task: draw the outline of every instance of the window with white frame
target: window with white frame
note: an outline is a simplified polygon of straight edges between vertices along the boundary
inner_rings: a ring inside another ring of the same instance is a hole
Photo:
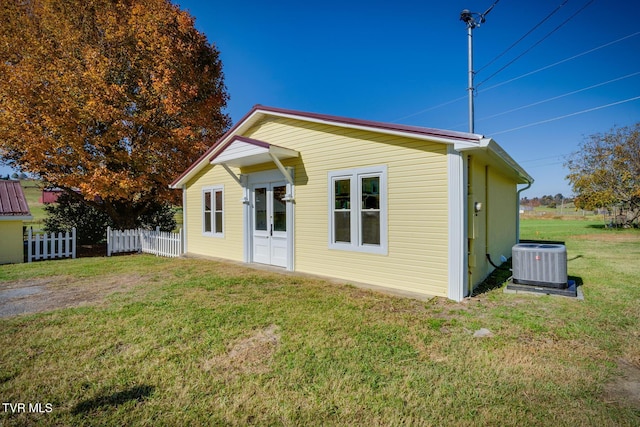
[[[219,186],[220,187],[211,187],[203,189],[203,234],[219,237],[223,236],[224,209],[223,204],[223,187]]]
[[[387,254],[387,171],[386,166],[378,166],[329,172],[329,248],[338,249],[383,254]]]

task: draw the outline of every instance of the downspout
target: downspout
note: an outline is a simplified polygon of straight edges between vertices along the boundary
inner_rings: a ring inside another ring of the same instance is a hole
[[[531,181],[527,181],[527,185],[517,191],[516,206],[516,243],[520,243],[520,215],[519,211],[520,205],[520,193],[530,188],[533,182]]]

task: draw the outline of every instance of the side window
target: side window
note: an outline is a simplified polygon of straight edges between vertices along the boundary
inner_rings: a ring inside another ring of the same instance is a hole
[[[381,214],[380,209],[380,175],[372,176],[360,177],[361,199],[361,216],[360,229],[361,241],[363,245],[380,245],[380,231],[381,225],[380,218]]]
[[[203,234],[207,235],[220,237],[223,236],[224,224],[224,204],[223,187],[212,187],[203,189],[203,209],[202,213],[203,217]]]
[[[333,203],[334,208],[333,215],[333,227],[332,239],[333,243],[339,242],[342,243],[351,243],[351,179],[348,177],[341,177],[339,178],[334,178],[333,183],[334,190],[333,197]]]
[[[329,172],[329,204],[330,208],[329,219],[329,248],[383,254],[387,252],[386,166],[366,168]]]

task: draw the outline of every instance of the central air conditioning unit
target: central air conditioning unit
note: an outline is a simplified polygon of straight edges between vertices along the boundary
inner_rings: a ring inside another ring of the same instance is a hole
[[[567,288],[568,277],[567,274],[567,254],[565,245],[559,244],[521,243],[512,246],[512,261],[513,283],[519,284],[561,289]]]

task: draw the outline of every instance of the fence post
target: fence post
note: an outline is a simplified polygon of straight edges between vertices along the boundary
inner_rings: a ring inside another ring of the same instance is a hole
[[[33,246],[32,242],[33,234],[33,230],[31,226],[28,231],[28,249],[27,253],[28,263],[32,263]]]
[[[49,245],[48,246],[49,237],[50,233],[45,233],[41,236],[43,241],[42,259],[46,260],[50,258]]]
[[[155,254],[157,257],[161,253],[163,246],[162,244],[160,226],[156,226],[156,231],[155,248]]]
[[[68,229],[63,236],[61,232],[59,234],[59,249],[60,257],[69,258],[72,252],[71,245],[71,240],[70,234]]]
[[[52,248],[53,258],[62,258],[66,256],[67,251],[66,244],[69,239],[64,239],[65,247],[63,251],[63,236],[60,230],[52,243]],[[68,235],[68,230],[64,236],[67,237]]]
[[[36,260],[36,261],[40,259],[40,252],[41,254],[40,247],[40,240],[41,234],[36,233],[35,236],[35,245],[34,260]]]
[[[71,243],[72,249],[72,258],[75,259],[77,255],[77,246],[76,237],[77,239],[76,227],[73,227],[72,230],[72,245]]]
[[[107,246],[107,256],[110,257],[111,255],[111,242],[110,233],[111,229],[109,225],[107,228],[106,234]]]

